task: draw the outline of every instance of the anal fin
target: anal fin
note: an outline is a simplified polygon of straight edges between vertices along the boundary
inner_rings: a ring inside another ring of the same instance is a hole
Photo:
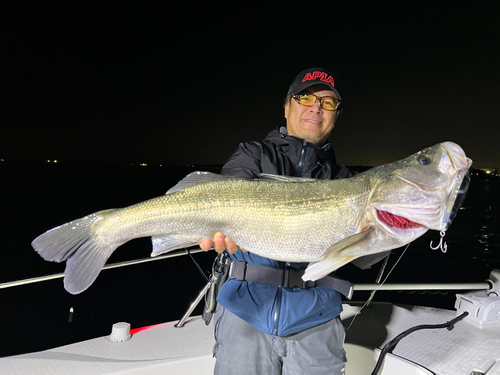
[[[151,240],[152,240],[153,250],[151,256],[154,257],[167,252],[174,250],[188,247],[197,245],[200,243],[184,238],[180,238],[164,236],[153,236]]]

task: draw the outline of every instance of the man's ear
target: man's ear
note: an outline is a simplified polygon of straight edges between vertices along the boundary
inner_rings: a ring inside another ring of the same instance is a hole
[[[291,103],[287,102],[284,107],[284,117],[286,118],[288,117],[289,107],[290,109],[290,104]]]

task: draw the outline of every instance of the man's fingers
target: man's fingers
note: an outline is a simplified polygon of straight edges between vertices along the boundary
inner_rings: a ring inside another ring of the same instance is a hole
[[[225,240],[225,244],[227,249],[230,254],[234,254],[238,249],[238,245],[232,240],[230,238],[226,237]]]
[[[210,239],[206,239],[201,242],[200,245],[199,245],[202,250],[207,251],[211,249],[212,249],[212,244],[213,244],[211,240]]]
[[[226,247],[225,242],[225,238],[222,232],[216,232],[214,236],[214,242],[213,246],[215,250],[215,251],[220,253],[224,251]]]
[[[202,241],[199,246],[203,250],[208,251],[213,247],[216,252],[223,252],[226,248],[230,254],[234,254],[238,249],[238,245],[234,241],[229,238],[224,236],[222,232],[216,232],[214,235],[214,240],[207,239]],[[241,249],[245,252],[247,250]]]

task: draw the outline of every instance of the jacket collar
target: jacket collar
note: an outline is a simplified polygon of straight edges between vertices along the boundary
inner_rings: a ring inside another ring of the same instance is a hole
[[[285,126],[279,126],[274,129],[267,135],[266,140],[268,140],[275,144],[280,152],[287,154],[291,153],[292,154],[301,152],[304,143],[304,139],[289,135]],[[316,154],[321,159],[329,159],[335,161],[336,159],[332,145],[328,142],[321,147],[315,145],[307,142],[307,148],[317,151],[314,153],[308,153],[309,155]]]
[[[285,126],[279,126],[271,131],[267,136],[266,139],[272,140],[273,142],[282,145],[298,143],[301,147],[304,141],[304,140],[300,138],[293,136],[289,135]],[[316,149],[321,150],[328,151],[332,149],[331,143],[327,142],[321,147],[319,147],[314,144],[307,142],[307,146]]]

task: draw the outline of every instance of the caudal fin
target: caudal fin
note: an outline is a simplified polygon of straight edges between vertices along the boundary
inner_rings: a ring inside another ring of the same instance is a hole
[[[101,243],[96,235],[96,230],[99,226],[99,221],[103,219],[102,215],[104,211],[99,212],[65,224],[50,230],[39,236],[32,242],[32,246],[40,255],[45,260],[56,262],[61,262],[66,261],[66,265],[64,283],[65,289],[72,294],[77,294],[82,292],[88,288],[96,278],[109,257],[117,247],[123,243],[105,244]]]

